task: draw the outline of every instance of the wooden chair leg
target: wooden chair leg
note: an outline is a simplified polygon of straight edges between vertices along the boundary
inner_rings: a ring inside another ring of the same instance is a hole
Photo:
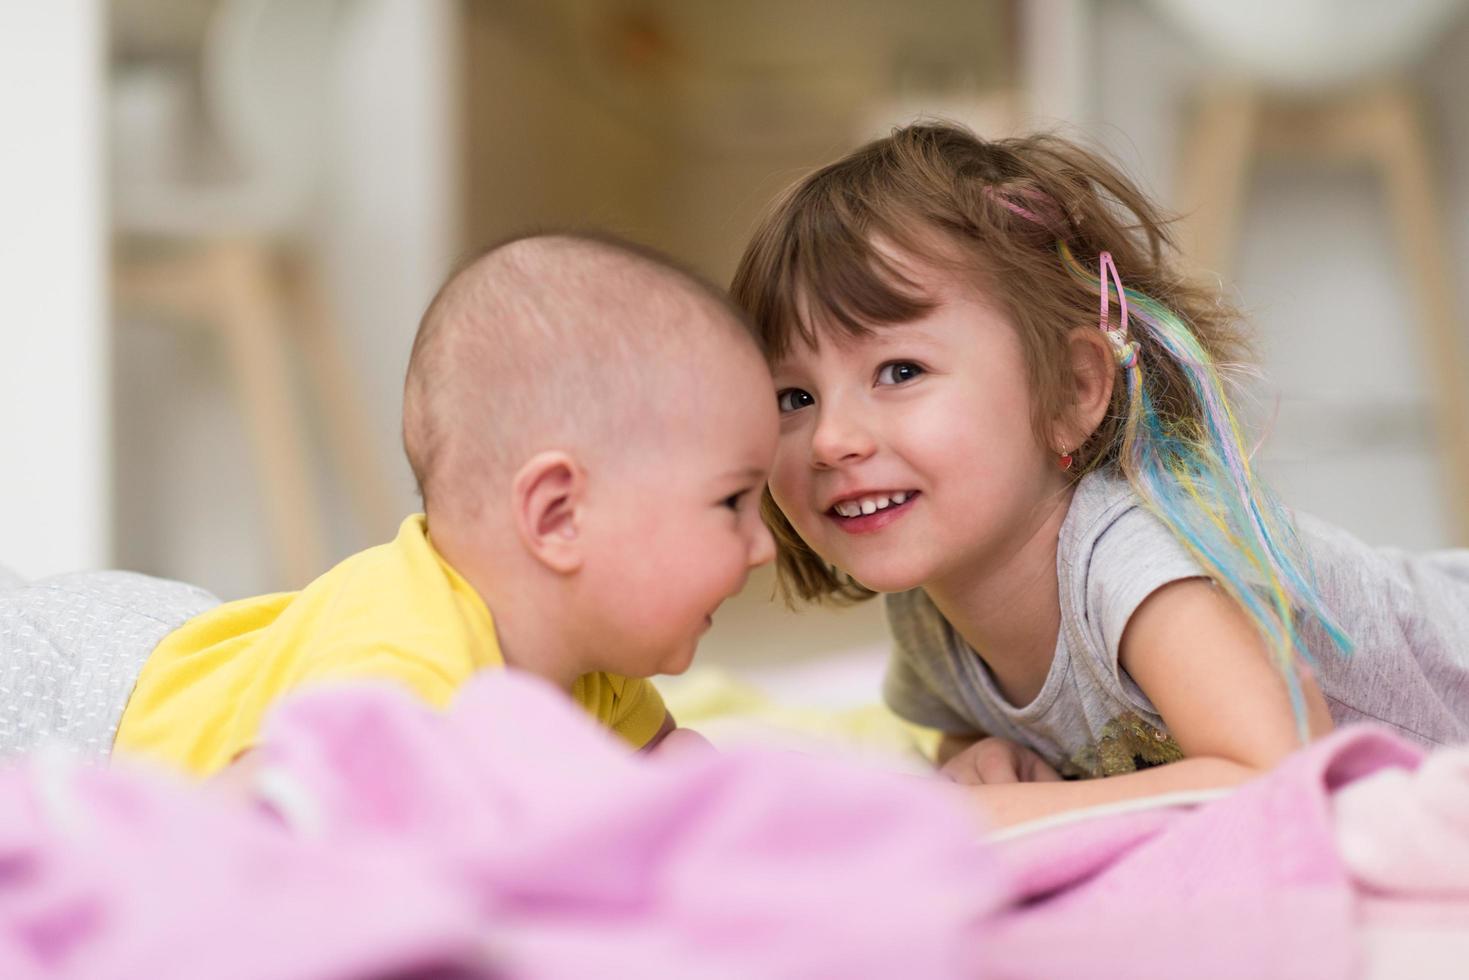
[[[1416,298],[1422,361],[1431,389],[1435,413],[1434,422],[1444,461],[1445,503],[1457,543],[1469,545],[1469,395],[1469,355],[1454,295],[1454,282],[1445,256],[1449,238],[1441,219],[1444,200],[1430,160],[1429,141],[1416,98],[1404,82],[1384,90],[1368,105],[1375,122],[1375,157],[1383,173],[1399,246]]]
[[[248,430],[259,467],[275,559],[286,586],[297,589],[325,570],[325,551],[317,514],[310,455],[300,412],[296,410],[284,327],[280,313],[279,281],[269,246],[248,242],[234,242],[211,245],[207,258],[217,302],[211,316],[222,330]]]
[[[1181,247],[1194,267],[1227,278],[1233,266],[1240,218],[1247,192],[1251,165],[1256,153],[1260,111],[1258,95],[1249,87],[1229,85],[1205,91],[1183,148],[1177,199],[1185,217]]]
[[[403,514],[386,474],[383,459],[374,444],[357,378],[341,344],[319,270],[308,259],[298,256],[291,261],[291,290],[300,319],[299,337],[326,427],[327,437],[351,495],[361,525],[373,540],[392,536]]]

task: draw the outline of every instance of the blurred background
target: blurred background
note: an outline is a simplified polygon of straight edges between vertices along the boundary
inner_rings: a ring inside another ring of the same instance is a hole
[[[670,251],[724,284],[758,214],[779,190],[811,168],[924,113],[963,122],[992,137],[1043,127],[1101,146],[1186,220],[1181,231],[1195,264],[1220,276],[1257,325],[1262,373],[1254,415],[1270,428],[1260,464],[1288,501],[1380,543],[1428,549],[1469,542],[1469,437],[1464,276],[1469,235],[1469,26],[1457,1],[1272,3],[1106,0],[907,0],[56,0],[0,5],[0,466],[0,562],[28,576],[113,565],[196,582],[226,598],[297,586],[350,552],[386,539],[416,503],[398,439],[401,375],[421,310],[456,258],[479,243],[534,225],[602,225]],[[793,614],[771,603],[772,577],[762,572],[718,617],[703,651],[712,662],[757,664],[884,644],[880,605]]]

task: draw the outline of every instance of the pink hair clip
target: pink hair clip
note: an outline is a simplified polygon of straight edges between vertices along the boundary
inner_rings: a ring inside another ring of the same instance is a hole
[[[984,185],[983,191],[987,197],[1018,216],[1061,238],[1065,223],[1058,207],[1048,196],[1039,191],[1023,190],[1017,192],[1030,201],[1034,207],[1027,207],[1015,202],[991,185]]]
[[[1111,344],[1118,364],[1125,369],[1133,367],[1136,363],[1139,346],[1136,341],[1128,340],[1128,328],[1129,314],[1127,297],[1112,255],[1109,251],[1103,251],[1099,257],[1100,313],[1099,326]],[[1119,301],[1119,323],[1115,328],[1110,325],[1110,285],[1115,283]]]

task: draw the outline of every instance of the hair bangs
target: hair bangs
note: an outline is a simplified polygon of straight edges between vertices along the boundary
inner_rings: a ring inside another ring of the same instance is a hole
[[[902,252],[914,252],[912,235],[896,217],[874,214],[860,203],[863,196],[847,185],[850,174],[828,173],[781,203],[759,228],[732,283],[730,292],[737,305],[749,312],[766,358],[776,362],[798,343],[813,347],[824,337],[851,338],[869,335],[873,328],[920,318],[935,308],[936,302],[893,257],[891,246]]]

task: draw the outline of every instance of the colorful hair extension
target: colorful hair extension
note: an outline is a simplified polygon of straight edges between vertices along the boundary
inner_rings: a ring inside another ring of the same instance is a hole
[[[1112,342],[1125,377],[1129,406],[1123,429],[1119,461],[1124,474],[1146,507],[1167,525],[1219,586],[1243,608],[1268,644],[1276,664],[1286,678],[1301,738],[1306,740],[1307,720],[1297,669],[1297,654],[1312,659],[1298,631],[1298,614],[1317,621],[1341,654],[1349,654],[1354,646],[1322,602],[1288,516],[1273,495],[1253,477],[1247,451],[1218,370],[1189,327],[1168,308],[1145,294],[1124,288],[1108,253],[1101,254],[1099,276],[1082,268],[1063,240],[1057,247],[1066,269],[1077,282],[1100,291],[1101,326]],[[1162,417],[1148,394],[1136,340],[1129,341],[1129,320],[1142,326],[1155,348],[1180,368],[1201,411],[1200,420],[1180,423]],[[1121,314],[1115,327],[1108,316],[1109,296],[1115,291]]]

